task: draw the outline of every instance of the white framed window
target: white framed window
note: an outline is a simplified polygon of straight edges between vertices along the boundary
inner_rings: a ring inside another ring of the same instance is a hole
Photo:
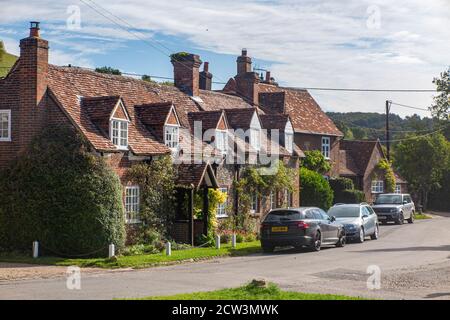
[[[294,135],[291,133],[285,133],[285,147],[288,152],[292,153],[293,151],[293,145]]]
[[[287,189],[285,189],[284,192],[285,203],[287,207],[292,207],[292,192],[291,192]]]
[[[271,191],[269,195],[269,206],[270,210],[274,209],[275,207],[275,195],[273,191]]]
[[[255,213],[259,212],[258,202],[259,198],[257,193],[255,193],[252,195],[251,212],[251,213]]]
[[[171,149],[173,150],[178,149],[179,145],[179,126],[175,125],[165,125],[164,128],[164,133],[165,145]]]
[[[384,181],[380,180],[373,180],[371,184],[371,192],[374,193],[383,193],[384,191]]]
[[[395,186],[395,192],[396,194],[400,194],[402,193],[401,190],[401,184],[398,184],[398,182]]]
[[[139,186],[127,186],[125,189],[125,204],[126,222],[130,224],[135,223],[139,223],[140,221],[139,217],[140,197],[140,193]]]
[[[330,158],[330,137],[322,137],[322,153],[325,158],[328,159]]]
[[[11,110],[0,110],[0,141],[11,141]]]
[[[227,132],[223,130],[216,130],[215,135],[215,147],[223,153],[221,154],[226,154],[227,152],[227,147],[228,143]]]
[[[112,121],[111,119],[111,139],[112,143],[120,149],[127,149],[128,145],[128,122],[126,121],[113,119]]]
[[[217,210],[216,216],[219,218],[223,218],[228,216],[226,212],[227,201],[226,201],[223,203],[218,205]],[[219,190],[223,193],[225,193],[228,197],[228,188],[219,188]]]
[[[250,131],[250,143],[251,145],[254,149],[259,151],[260,150],[261,140],[261,134],[260,130],[255,128],[251,128]]]

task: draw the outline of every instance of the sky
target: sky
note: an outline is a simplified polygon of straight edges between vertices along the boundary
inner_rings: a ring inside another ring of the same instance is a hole
[[[173,78],[173,71],[169,56],[173,52],[184,51],[199,54],[203,61],[208,61],[216,82],[225,82],[236,74],[236,58],[244,47],[253,59],[253,67],[268,70],[280,85],[295,87],[358,88],[383,89],[436,89],[431,80],[450,67],[450,0],[396,0],[347,0],[335,1],[313,0],[248,0],[194,0],[190,1],[174,0],[167,1],[153,0],[0,0],[0,36],[9,52],[19,54],[19,40],[28,35],[29,21],[41,21],[41,36],[50,42],[50,62],[59,65],[71,65],[87,67],[111,66],[126,72]],[[348,112],[384,112],[385,100],[425,109],[432,104],[433,93],[404,93],[334,92],[310,90],[310,92],[325,111]],[[394,106],[391,111],[405,117],[416,113],[427,117],[430,113]],[[213,89],[221,89],[224,85],[217,83]]]

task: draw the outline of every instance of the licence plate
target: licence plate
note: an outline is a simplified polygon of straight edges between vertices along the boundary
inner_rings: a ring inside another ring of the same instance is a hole
[[[387,219],[386,218],[386,216],[378,216],[378,219],[383,220]]]
[[[286,232],[288,231],[288,227],[286,226],[282,226],[284,227],[272,227],[271,231],[274,232]]]

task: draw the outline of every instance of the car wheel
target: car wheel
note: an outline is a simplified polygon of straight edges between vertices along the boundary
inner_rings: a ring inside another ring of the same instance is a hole
[[[374,233],[371,236],[371,240],[377,240],[379,237],[379,227],[380,226],[376,225]]]
[[[336,242],[336,247],[344,247],[346,244],[346,236],[342,234],[341,235],[337,243]]]
[[[360,231],[359,236],[357,240],[358,243],[363,243],[365,240],[365,232],[363,228],[360,228]]]
[[[322,244],[321,238],[321,234],[319,230],[316,234],[314,239],[313,242],[310,247],[311,251],[316,251],[316,252],[320,251],[321,247],[321,242]]]
[[[402,212],[399,216],[399,217],[396,222],[397,225],[402,225],[404,222],[404,216]]]
[[[411,211],[411,215],[409,219],[407,220],[409,224],[415,223],[414,222],[414,214],[416,213],[412,212]]]

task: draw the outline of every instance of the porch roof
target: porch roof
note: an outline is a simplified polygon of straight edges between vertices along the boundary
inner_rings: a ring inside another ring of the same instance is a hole
[[[204,163],[200,164],[180,164],[178,167],[178,175],[177,184],[181,186],[192,186],[196,189],[199,189],[201,187],[218,188],[219,186],[212,167],[209,163]]]

